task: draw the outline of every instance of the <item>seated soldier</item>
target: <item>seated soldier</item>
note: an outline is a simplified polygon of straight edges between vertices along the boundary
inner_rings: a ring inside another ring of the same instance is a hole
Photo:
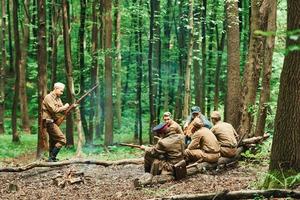
[[[185,122],[183,127],[184,131],[188,128],[189,124],[197,117],[201,119],[204,124],[204,128],[205,127],[210,129],[212,126],[211,122],[207,119],[207,117],[202,114],[200,109],[201,108],[197,106],[193,106],[191,109],[191,113],[187,118]]]
[[[222,157],[233,157],[236,155],[237,149],[237,140],[238,136],[234,128],[231,124],[224,122],[221,121],[221,116],[219,112],[214,110],[211,114],[211,118],[212,122],[214,125],[211,130],[215,135],[217,138],[221,146],[220,152]]]
[[[166,112],[163,114],[163,118],[164,122],[168,124],[170,130],[168,131],[174,131],[178,134],[183,134],[183,131],[180,125],[175,121],[171,118],[171,114],[170,112]]]
[[[208,128],[204,127],[204,125],[200,118],[195,118],[193,122],[194,126],[196,130],[191,136],[191,141],[186,150],[185,151],[185,158],[187,162],[217,162],[220,156],[220,146],[216,137],[215,136]]]
[[[153,132],[155,132],[162,138],[158,140],[156,145],[152,147],[147,147],[142,145],[140,148],[145,150],[144,162],[144,166],[145,172],[149,172],[153,175],[166,174],[173,174],[173,165],[183,160],[184,160],[184,147],[183,136],[180,134],[178,134],[174,131],[170,131],[169,127],[167,123],[163,123],[153,128]]]

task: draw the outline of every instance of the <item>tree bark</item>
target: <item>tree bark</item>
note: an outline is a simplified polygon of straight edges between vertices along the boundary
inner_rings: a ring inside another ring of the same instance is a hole
[[[51,86],[52,88],[57,81],[57,58],[58,46],[57,42],[59,33],[59,29],[57,27],[60,14],[60,8],[61,7],[57,6],[57,0],[52,0],[52,8],[51,23],[52,27],[51,29],[52,33],[51,56]]]
[[[112,23],[111,14],[112,4],[111,0],[105,0],[104,2],[103,0],[104,21],[105,25],[103,30],[105,41],[104,39],[105,61],[105,139],[104,141],[105,145],[111,145],[113,142],[113,114],[112,109],[113,111],[112,98],[112,58],[111,54],[112,38]]]
[[[85,40],[85,28],[86,12],[86,8],[87,4],[86,0],[80,0],[80,24],[78,36],[79,40],[79,59],[80,79],[80,90],[81,96],[84,95],[86,87],[85,85],[85,81],[86,77],[84,76],[85,66],[85,62],[84,58],[85,58],[84,52],[85,50],[84,46]],[[79,110],[80,115],[80,119],[81,120],[77,119],[77,123],[82,123],[83,133],[84,131],[85,135],[91,135],[88,133],[89,129],[86,118],[86,101],[84,98],[80,103],[80,112]],[[94,138],[89,139],[91,142]]]
[[[116,109],[115,107],[116,112],[117,124],[119,129],[121,128],[122,110],[121,105],[122,107],[121,95],[122,97],[122,89],[121,74],[122,76],[121,69],[121,29],[120,31],[121,23],[121,0],[115,0],[115,40],[116,56],[115,60],[116,60],[115,66],[116,74]]]
[[[231,123],[236,130],[239,126],[240,106],[240,95],[241,91],[240,74],[240,54],[238,50],[239,48],[239,33],[238,10],[238,3],[234,0],[226,0],[226,4],[227,26],[227,53],[228,57],[227,70],[227,89],[226,108],[226,112],[225,121]]]
[[[191,79],[191,68],[193,61],[193,52],[194,34],[194,30],[193,26],[194,26],[193,18],[194,18],[193,14],[194,0],[189,0],[189,16],[188,14],[189,20],[188,18],[189,22],[189,43],[188,50],[187,61],[185,77],[185,94],[184,99],[183,114],[182,114],[185,119],[187,117],[189,113],[190,95],[191,85],[190,87]]]
[[[13,0],[13,19],[14,35],[14,39],[15,59],[15,76],[14,95],[13,101],[12,116],[12,121],[11,119],[12,127],[12,134],[13,136],[12,141],[14,142],[18,142],[20,141],[19,136],[17,129],[17,111],[19,95],[20,79],[20,61],[21,57],[20,40],[18,25],[18,0]]]
[[[266,31],[271,33],[273,35],[267,36],[265,43],[264,50],[264,55],[262,79],[262,87],[260,96],[259,107],[256,126],[255,136],[260,136],[264,134],[265,125],[266,123],[266,119],[269,107],[270,91],[270,84],[272,69],[272,63],[273,53],[275,42],[276,21],[276,18],[277,4],[276,0],[265,0],[264,3],[265,4],[264,9],[259,12],[265,15],[266,19],[264,23],[266,23]]]
[[[251,4],[252,5],[251,10],[251,28],[249,48],[248,55],[248,59],[245,67],[244,76],[243,88],[242,113],[240,124],[239,133],[242,137],[246,136],[251,135],[252,126],[255,108],[256,94],[259,82],[259,78],[261,67],[263,64],[264,48],[265,38],[262,36],[255,33],[258,30],[265,30],[263,26],[264,21],[259,10],[261,8],[263,0],[253,0]]]
[[[24,166],[18,167],[6,167],[0,168],[0,172],[21,172],[29,170],[34,168],[41,167],[57,167],[66,166],[74,164],[91,164],[98,165],[106,167],[113,165],[118,165],[137,164],[142,164],[144,160],[143,158],[138,158],[140,159],[126,159],[115,161],[110,161],[90,160],[83,160],[81,159],[69,160],[58,162],[34,162]]]
[[[27,57],[29,48],[30,30],[29,23],[30,25],[30,4],[29,0],[24,0],[24,25],[22,47],[22,51],[20,61],[20,89],[19,93],[20,107],[20,111],[22,122],[22,130],[26,133],[30,134],[30,122],[28,108],[28,104],[26,88],[26,75]]]
[[[12,42],[12,28],[11,15],[12,11],[11,11],[13,6],[12,5],[12,0],[8,0],[6,1],[7,3],[7,8],[8,24],[8,33],[9,49],[9,73],[12,74],[14,73],[14,61]]]
[[[155,14],[155,10],[154,5],[156,0],[150,0],[150,14],[149,41],[148,60],[148,73],[149,93],[149,103],[150,115],[149,134],[149,143],[152,144],[153,142],[152,128],[156,125],[156,116],[155,97],[155,93],[153,75],[153,54],[154,32]]]
[[[37,158],[41,157],[44,151],[48,150],[48,139],[47,141],[48,135],[46,130],[43,126],[42,117],[42,104],[43,100],[47,93],[47,61],[46,56],[47,58],[46,36],[46,4],[45,0],[39,0],[37,5],[38,15],[38,24],[37,53],[38,75],[38,84],[37,82],[38,88],[38,137],[37,154]]]
[[[68,9],[67,11],[68,4],[67,0],[63,0],[62,2],[63,20],[63,31],[64,45],[65,65],[67,83],[66,86],[67,94],[67,98],[69,103],[75,103],[74,86],[74,82],[72,72],[73,74],[72,64],[71,53],[71,49],[70,30],[68,20]],[[67,141],[66,146],[70,147],[74,145],[74,134],[73,125],[74,127],[73,115],[71,114],[67,116],[66,125],[66,137]]]
[[[1,25],[1,39],[0,43],[1,55],[0,76],[0,134],[4,134],[5,133],[4,124],[4,113],[5,109],[4,105],[5,97],[5,90],[4,86],[5,82],[5,78],[6,58],[6,48],[5,44],[6,32],[6,7],[5,0],[2,0],[1,3],[1,11],[2,9],[1,16],[1,20],[2,18]]]
[[[276,170],[280,171],[291,170],[300,171],[300,148],[299,144],[300,140],[300,118],[296,116],[300,113],[299,98],[300,100],[300,67],[299,69],[300,61],[300,50],[292,50],[291,47],[300,46],[300,38],[295,39],[291,37],[287,36],[286,44],[287,54],[284,59],[284,62],[280,80],[280,85],[275,122],[274,136],[272,145],[271,154],[270,170]],[[300,29],[299,20],[300,22],[300,1],[288,0],[287,3],[287,32],[289,33]]]
[[[207,61],[206,56],[207,58],[206,45],[206,26],[207,4],[207,0],[202,0],[202,5],[203,9],[201,15],[201,34],[202,38],[201,43],[202,64],[201,77],[200,87],[201,95],[201,104],[199,105],[202,113],[205,113],[206,103],[206,89],[205,85],[206,77],[206,65]]]

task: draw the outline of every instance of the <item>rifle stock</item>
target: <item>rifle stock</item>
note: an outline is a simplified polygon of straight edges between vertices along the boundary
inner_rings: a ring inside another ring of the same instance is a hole
[[[83,99],[94,90],[100,85],[98,84],[97,84],[78,99],[75,103],[71,104],[72,105],[68,107],[68,108],[61,117],[56,120],[55,119],[55,124],[58,126],[60,126],[65,119],[68,114],[75,108],[75,105],[79,104],[82,99]]]

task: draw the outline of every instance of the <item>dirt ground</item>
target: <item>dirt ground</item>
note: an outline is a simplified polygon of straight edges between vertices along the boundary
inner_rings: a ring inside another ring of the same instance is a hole
[[[0,199],[82,199],[145,199],[170,196],[180,194],[192,194],[222,191],[226,189],[232,191],[245,189],[249,189],[261,174],[259,172],[267,171],[267,166],[257,165],[246,165],[242,164],[230,169],[224,169],[220,171],[212,171],[202,174],[197,174],[180,181],[175,181],[159,185],[145,187],[140,189],[133,188],[133,180],[143,175],[143,165],[132,165],[114,166],[107,167],[92,165],[75,165],[53,168],[36,168],[20,173],[0,173]],[[66,174],[71,170],[77,172],[83,172],[84,183],[67,184],[63,187],[56,184],[53,178],[60,174]],[[15,160],[15,164],[20,162],[22,160]]]

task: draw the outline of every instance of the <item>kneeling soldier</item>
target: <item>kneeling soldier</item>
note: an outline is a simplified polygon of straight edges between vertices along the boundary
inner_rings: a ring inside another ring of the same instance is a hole
[[[236,155],[237,149],[237,140],[238,136],[235,130],[231,124],[224,122],[221,121],[221,116],[219,112],[214,110],[211,114],[212,123],[214,124],[214,125],[211,130],[214,133],[218,140],[221,146],[220,152],[222,157],[233,157]]]
[[[173,175],[173,165],[180,162],[184,160],[184,143],[182,134],[176,134],[175,130],[170,129],[167,123],[163,123],[153,128],[153,132],[155,132],[162,138],[158,140],[156,145],[152,147],[147,147],[142,145],[140,148],[145,150],[144,165],[145,172],[151,173],[152,175],[169,174]]]
[[[185,151],[186,160],[189,162],[217,162],[220,156],[220,146],[217,139],[213,133],[208,128],[204,127],[204,125],[200,118],[195,118],[193,122],[196,130],[191,136],[191,143],[190,143]]]

